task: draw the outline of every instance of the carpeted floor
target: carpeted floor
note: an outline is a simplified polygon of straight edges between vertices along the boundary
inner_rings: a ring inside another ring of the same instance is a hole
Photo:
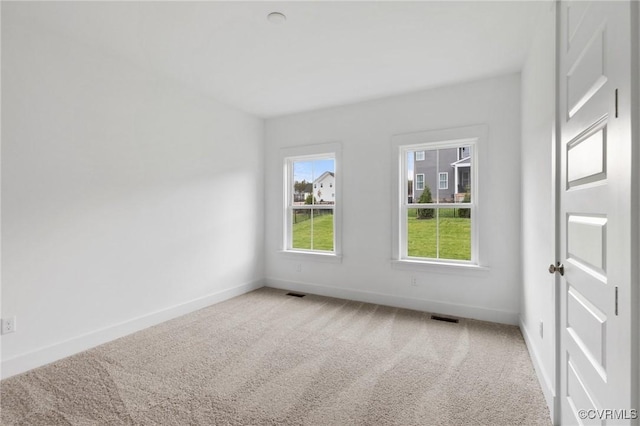
[[[426,313],[310,295],[303,298],[286,296],[284,291],[263,288],[1,382],[1,423],[37,425],[97,425],[110,424],[213,425],[301,424],[318,425],[481,425],[550,424],[549,415],[520,331],[515,327],[468,320],[456,324],[434,321]]]

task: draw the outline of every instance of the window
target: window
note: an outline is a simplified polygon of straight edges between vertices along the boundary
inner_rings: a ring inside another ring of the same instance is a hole
[[[283,246],[283,252],[312,254],[335,255],[339,253],[338,223],[337,218],[339,210],[339,182],[337,144],[322,145],[282,149],[282,157],[285,171],[284,176]],[[325,184],[332,188],[331,192],[325,189]]]
[[[452,194],[448,189],[449,172],[439,170],[452,169],[452,164],[457,161],[458,147],[456,142],[448,143],[443,142],[436,144],[427,144],[402,148],[403,167],[411,173],[415,173],[416,190],[423,191],[417,199],[411,200],[404,199],[400,208],[400,214],[403,219],[403,253],[406,249],[406,258],[425,259],[472,262],[472,224],[474,207],[472,197],[473,192],[462,194]],[[420,164],[410,162],[417,152],[423,152],[427,161]]]
[[[424,161],[425,159],[425,152],[423,151],[419,151],[415,152],[415,160],[418,161]]]
[[[468,146],[461,146],[463,147],[458,147],[458,156],[457,160],[461,160],[466,158],[470,156],[470,147]]]
[[[439,184],[438,189],[443,190],[449,189],[448,188],[448,173],[446,172],[440,172],[439,175]]]
[[[478,146],[486,133],[486,126],[475,126],[464,128],[399,135],[393,138],[394,150],[397,154],[394,160],[395,179],[398,184],[394,186],[396,204],[393,210],[394,225],[393,240],[393,256],[397,265],[408,268],[425,267],[472,267],[482,269],[478,250],[479,230],[477,224],[479,214],[477,206],[478,182]],[[465,154],[465,161],[459,162],[459,154]],[[413,196],[405,196],[411,189],[413,179]],[[419,152],[424,160],[417,162]]]

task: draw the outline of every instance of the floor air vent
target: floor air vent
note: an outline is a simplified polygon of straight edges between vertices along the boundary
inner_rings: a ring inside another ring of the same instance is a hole
[[[459,321],[458,319],[445,317],[440,316],[436,315],[432,315],[431,318],[433,320],[441,321],[445,322],[454,323],[458,323]]]
[[[290,292],[285,295],[295,297],[301,298],[305,296],[305,294],[303,294]]]

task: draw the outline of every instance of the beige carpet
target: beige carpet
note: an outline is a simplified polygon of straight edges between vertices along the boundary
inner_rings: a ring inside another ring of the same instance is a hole
[[[56,425],[150,424],[173,425],[202,424],[256,425],[260,424],[373,425],[550,424],[549,415],[520,332],[516,327],[466,320],[456,324],[433,321],[426,313],[309,295],[303,298],[287,297],[283,291],[264,288],[1,382],[1,424]]]

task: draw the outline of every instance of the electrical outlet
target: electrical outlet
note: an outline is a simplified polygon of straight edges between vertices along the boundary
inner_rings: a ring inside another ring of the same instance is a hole
[[[414,276],[412,276],[410,280],[411,287],[412,286],[417,286],[417,278]]]
[[[295,268],[296,272],[301,272],[302,270],[301,264],[299,263],[297,264],[296,264]]]
[[[5,318],[1,320],[1,328],[2,334],[6,334],[15,332],[16,330],[16,317],[14,316],[9,318]]]
[[[539,324],[539,329],[540,337],[543,338],[544,336],[544,332],[543,323],[541,320]]]

